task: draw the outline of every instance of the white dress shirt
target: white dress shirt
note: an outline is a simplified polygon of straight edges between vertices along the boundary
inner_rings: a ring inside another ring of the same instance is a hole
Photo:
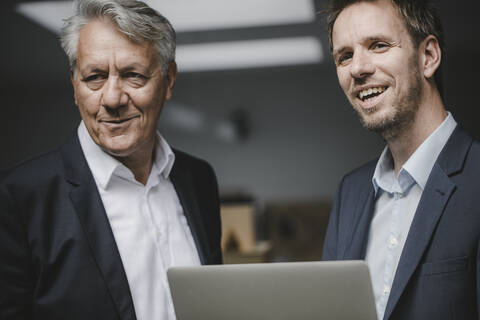
[[[175,156],[163,137],[157,132],[154,161],[146,186],[136,181],[132,172],[120,162],[101,149],[92,139],[82,121],[78,129],[80,143],[95,181],[108,217],[128,281],[136,314],[138,320],[174,320],[175,316],[166,275],[167,269],[172,266],[187,265],[200,265],[200,261],[189,226],[175,190],[169,178],[169,174],[173,166]]]
[[[418,205],[429,176],[437,158],[456,126],[456,122],[449,112],[447,117],[437,129],[419,146],[402,167],[395,179],[392,155],[387,146],[383,151],[377,164],[372,181],[374,186],[376,199],[374,213],[370,228],[366,254],[366,260],[369,265],[376,304],[378,318],[383,319],[385,310],[396,271],[405,242]]]

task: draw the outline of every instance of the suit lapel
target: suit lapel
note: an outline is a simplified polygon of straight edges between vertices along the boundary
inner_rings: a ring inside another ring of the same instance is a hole
[[[355,205],[353,221],[355,222],[352,226],[351,237],[347,244],[347,246],[343,255],[342,259],[347,260],[353,260],[364,259],[366,252],[366,248],[368,240],[369,230],[374,210],[375,200],[375,192],[371,182],[367,188],[362,188],[363,190],[360,194],[359,198]]]
[[[70,197],[80,221],[94,258],[102,274],[109,292],[116,307],[120,319],[127,320],[132,320],[136,319],[133,303],[127,279],[114,237],[100,196],[97,190],[97,186],[89,169],[80,146],[77,136],[75,135],[74,140],[65,145],[62,150],[67,179],[72,186]]]
[[[456,187],[450,177],[461,170],[472,141],[472,138],[462,130],[457,127],[450,138],[440,155],[431,172],[418,206],[399,262],[388,302],[386,307],[384,319],[388,319],[411,278],[421,261],[423,256],[429,245],[438,223],[452,194],[454,193]]]
[[[429,245],[432,236],[439,220],[444,211],[445,206],[455,188],[455,185],[436,163],[429,177],[429,182],[424,190],[416,212],[399,262],[386,309],[384,319],[387,319],[398,301],[407,284],[420,262],[424,253]]]
[[[190,179],[190,175],[187,174],[188,170],[184,165],[180,156],[176,153],[177,156],[170,177],[176,191],[187,221],[194,239],[201,263],[206,265],[208,262],[208,258],[209,248],[205,229],[200,216],[200,210],[196,200],[198,196],[193,188],[193,185]]]

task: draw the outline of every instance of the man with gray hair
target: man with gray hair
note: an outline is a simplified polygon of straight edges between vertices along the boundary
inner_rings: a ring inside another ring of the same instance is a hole
[[[141,320],[176,319],[165,273],[172,266],[221,263],[219,202],[216,178],[210,166],[205,162],[171,148],[156,128],[164,102],[170,99],[177,75],[175,59],[175,32],[167,19],[141,1],[127,0],[80,0],[74,2],[75,11],[62,30],[61,43],[70,61],[75,103],[78,107],[82,120],[73,138],[58,149],[17,166],[0,182],[0,319],[83,319],[137,319]]]
[[[334,202],[324,246],[323,260],[365,259],[370,268],[378,318],[388,320],[460,319],[465,320],[479,320],[480,308],[480,201],[478,195],[480,188],[480,144],[458,126],[451,113],[446,111],[442,97],[439,70],[442,61],[443,35],[440,21],[430,1],[426,0],[332,0],[328,20],[330,43],[340,86],[365,127],[379,134],[388,143],[380,157],[349,173],[343,179]]]

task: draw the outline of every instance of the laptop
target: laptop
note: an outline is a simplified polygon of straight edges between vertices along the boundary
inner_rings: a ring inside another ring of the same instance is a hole
[[[178,320],[274,320],[306,320],[310,319],[345,320],[377,320],[376,312],[368,265],[363,261],[330,261],[328,262],[298,262],[201,266],[191,267],[174,267],[169,269],[167,274],[175,310]]]

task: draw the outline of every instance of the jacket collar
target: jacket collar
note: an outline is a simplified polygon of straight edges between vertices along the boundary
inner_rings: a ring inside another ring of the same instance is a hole
[[[194,189],[194,185],[191,179],[193,172],[189,172],[193,169],[184,161],[184,157],[181,152],[174,150],[176,156],[176,160],[171,172],[170,178],[179,198],[179,200],[183,208],[184,214],[190,227],[195,244],[202,264],[209,264],[210,249],[205,226],[206,219],[200,215],[201,211],[197,202],[198,196],[198,190]]]

